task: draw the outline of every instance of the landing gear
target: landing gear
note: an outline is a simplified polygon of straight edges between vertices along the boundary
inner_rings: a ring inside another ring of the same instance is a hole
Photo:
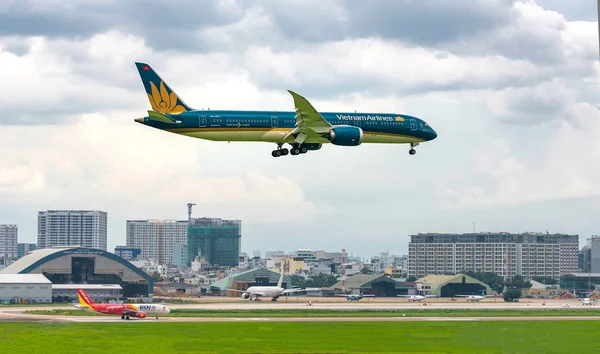
[[[413,148],[415,147],[420,144],[418,143],[410,143],[411,149],[410,148],[409,153],[410,155],[414,155],[416,154],[416,150]]]
[[[272,156],[274,157],[278,157],[287,155],[291,153],[291,155],[296,155],[303,154],[307,153],[308,149],[305,147],[298,144],[290,144],[292,145],[290,151],[286,148],[282,148],[283,143],[277,143],[278,147],[277,149],[272,151]]]
[[[126,318],[125,317],[123,314],[121,317],[122,320]]]
[[[287,148],[282,148],[283,143],[279,143],[276,145],[278,145],[277,149],[272,151],[272,156],[274,157],[278,157],[288,155],[289,151]]]

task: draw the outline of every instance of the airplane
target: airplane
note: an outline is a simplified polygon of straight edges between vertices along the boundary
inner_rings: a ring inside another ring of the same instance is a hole
[[[419,302],[425,299],[430,298],[437,297],[437,295],[396,295],[399,297],[405,297],[410,301],[417,301]]]
[[[336,294],[336,296],[342,296],[346,297],[347,301],[360,301],[362,298],[367,297],[375,297],[375,295],[366,295],[348,294]]]
[[[245,290],[231,289],[226,289],[227,291],[242,292],[241,298],[252,300],[253,296],[255,301],[259,301],[259,297],[270,297],[273,299],[270,301],[276,301],[282,295],[287,295],[298,292],[305,292],[305,289],[286,289],[282,288],[282,285],[284,273],[282,271],[277,285],[278,286],[251,286]]]
[[[77,289],[78,294],[79,304],[73,306],[79,309],[92,312],[96,312],[104,314],[108,314],[121,315],[121,319],[129,320],[130,316],[138,318],[146,318],[146,314],[154,314],[158,320],[159,314],[166,314],[170,313],[170,309],[164,305],[158,304],[123,304],[125,303],[117,304],[97,304],[93,302],[86,292],[82,289]]]
[[[454,295],[457,297],[465,297],[468,303],[468,301],[474,302],[472,301],[479,301],[487,297],[485,288],[481,290],[481,295]]]
[[[138,123],[153,128],[190,137],[214,141],[259,142],[275,143],[278,147],[270,154],[275,157],[304,154],[308,152],[321,149],[322,145],[330,143],[339,146],[358,146],[364,143],[393,144],[410,144],[409,154],[413,156],[416,152],[415,147],[421,143],[435,139],[437,134],[431,126],[422,119],[405,114],[385,113],[366,113],[318,112],[306,98],[288,89],[293,100],[295,111],[203,110],[194,109],[187,105],[147,63],[135,62],[137,68],[152,108],[145,117],[133,119]],[[284,144],[289,144],[291,149],[283,148]]]

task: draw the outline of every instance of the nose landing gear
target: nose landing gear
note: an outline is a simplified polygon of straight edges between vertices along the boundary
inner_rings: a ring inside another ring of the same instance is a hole
[[[418,143],[410,143],[411,149],[410,148],[409,153],[410,155],[414,155],[416,154],[416,150],[413,148],[415,147],[420,144]]]

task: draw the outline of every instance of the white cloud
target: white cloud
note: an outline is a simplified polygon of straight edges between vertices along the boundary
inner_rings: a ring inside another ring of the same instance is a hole
[[[503,215],[502,208],[597,196],[600,189],[598,102],[600,71],[596,56],[596,23],[566,22],[560,14],[547,12],[529,4],[520,6],[519,23],[507,32],[497,32],[486,39],[496,52],[481,55],[486,46],[462,52],[456,48],[428,49],[376,38],[355,38],[287,48],[261,42],[237,47],[241,32],[260,33],[272,28],[275,19],[258,12],[227,28],[213,27],[197,34],[205,40],[208,35],[225,43],[218,52],[164,52],[148,47],[148,39],[122,31],[108,31],[89,38],[67,39],[0,37],[0,97],[4,98],[0,142],[0,164],[0,206],[4,222],[18,222],[27,240],[33,241],[36,211],[48,208],[96,208],[109,211],[109,245],[124,243],[124,220],[128,218],[185,218],[186,202],[198,203],[193,215],[243,219],[245,227],[243,244],[253,248],[337,247],[342,240],[346,248],[365,257],[387,247],[396,253],[407,249],[405,241],[396,237],[417,231],[456,230],[463,224],[470,226],[476,212],[509,231],[523,226]],[[407,146],[324,147],[307,155],[274,159],[270,155],[273,144],[209,142],[157,131],[131,121],[150,108],[133,61],[149,62],[189,105],[199,108],[224,109],[294,109],[287,88],[303,93],[320,111],[357,111],[410,113],[428,120],[438,132],[439,138],[418,148],[417,156],[409,156]],[[563,60],[537,62],[510,41],[532,29],[528,39]],[[563,217],[559,211],[541,206],[551,221],[577,228],[566,232],[583,232]],[[502,121],[508,114],[527,119],[537,116],[536,125],[513,125]],[[541,211],[523,207],[523,220]],[[35,126],[9,125],[26,119]],[[57,119],[71,124],[51,125]],[[29,51],[12,50],[22,44]],[[585,214],[581,204],[573,208]],[[477,45],[472,39],[464,45]],[[449,91],[430,93],[440,88]]]

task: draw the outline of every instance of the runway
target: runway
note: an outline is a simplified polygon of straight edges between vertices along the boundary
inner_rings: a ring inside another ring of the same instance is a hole
[[[68,304],[52,306],[12,306],[0,307],[0,322],[13,321],[27,321],[57,323],[94,322],[149,323],[157,322],[161,323],[184,322],[362,322],[367,321],[382,322],[405,321],[551,321],[578,320],[595,321],[600,320],[600,306],[584,306],[576,300],[525,300],[521,302],[514,302],[494,301],[469,303],[465,302],[436,302],[418,303],[379,301],[341,302],[328,302],[322,299],[309,299],[312,305],[308,307],[306,302],[281,300],[276,302],[268,301],[224,302],[208,301],[204,303],[197,302],[184,304],[166,304],[172,309],[233,310],[302,310],[308,313],[312,310],[336,310],[340,311],[375,310],[458,310],[462,309],[477,310],[516,310],[521,312],[529,310],[564,310],[575,309],[599,312],[597,316],[500,316],[472,317],[468,316],[434,317],[410,317],[406,316],[386,317],[237,317],[224,313],[222,317],[162,317],[157,320],[153,317],[142,319],[121,320],[119,316],[76,316],[54,315],[35,315],[24,312],[28,310],[72,310],[73,306]]]
[[[171,309],[229,310],[304,310],[309,311],[313,309],[338,310],[456,310],[460,309],[477,310],[522,310],[565,309],[564,305],[568,305],[567,309],[600,310],[600,306],[583,306],[581,302],[576,300],[533,300],[524,299],[519,302],[505,302],[501,299],[476,302],[427,301],[427,302],[390,301],[386,299],[364,299],[358,302],[338,301],[331,301],[327,298],[306,298],[289,300],[281,297],[278,301],[274,302],[268,300],[258,301],[237,301],[218,302],[213,299],[203,302],[197,301],[186,303],[164,303]],[[0,307],[0,312],[5,311],[45,310],[56,309],[73,309],[73,305],[65,304],[50,306],[14,306]],[[313,306],[306,306],[309,300]]]

